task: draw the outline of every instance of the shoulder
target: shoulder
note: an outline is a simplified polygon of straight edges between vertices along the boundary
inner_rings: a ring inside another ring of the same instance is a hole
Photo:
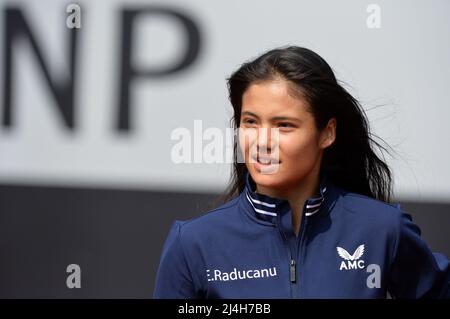
[[[398,223],[403,214],[399,203],[389,203],[367,196],[360,194],[342,190],[341,195],[342,205],[343,209],[346,213],[350,214],[352,218],[362,219],[372,223],[377,223],[394,225]]]
[[[240,217],[238,206],[240,197],[240,195],[216,208],[206,212],[200,216],[184,221],[178,221],[179,235],[182,240],[205,239],[218,232],[222,232],[228,226],[237,224]]]
[[[333,211],[335,219],[334,220],[343,229],[347,230],[351,229],[350,235],[355,238],[375,238],[380,243],[385,242],[387,247],[389,247],[389,255],[393,257],[401,232],[404,227],[405,221],[411,220],[410,215],[403,212],[400,207],[400,203],[389,203],[360,194],[342,190],[339,201],[341,202],[340,208]]]

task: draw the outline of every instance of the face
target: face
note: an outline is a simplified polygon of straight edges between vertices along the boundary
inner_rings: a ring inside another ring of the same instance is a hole
[[[239,141],[248,171],[257,185],[257,191],[269,195],[281,197],[286,191],[297,187],[303,183],[319,177],[320,163],[324,149],[334,143],[336,122],[332,118],[326,128],[320,132],[316,128],[312,113],[308,112],[308,102],[303,98],[291,93],[285,80],[280,79],[250,85],[243,94],[239,135]]]

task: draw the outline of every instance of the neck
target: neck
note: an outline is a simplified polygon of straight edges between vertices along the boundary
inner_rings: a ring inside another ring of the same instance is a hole
[[[319,173],[310,174],[300,181],[293,186],[289,186],[288,190],[276,190],[269,188],[257,185],[256,192],[263,194],[273,197],[284,199],[288,201],[290,205],[292,214],[291,216],[292,220],[292,225],[294,233],[298,236],[300,229],[301,222],[303,210],[304,205],[307,200],[312,197],[316,197],[320,195],[319,190]]]

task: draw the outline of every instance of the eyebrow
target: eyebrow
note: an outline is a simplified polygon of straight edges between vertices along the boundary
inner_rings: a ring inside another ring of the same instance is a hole
[[[293,117],[285,116],[277,116],[270,118],[273,120],[292,120],[301,122],[301,120],[297,118]],[[249,115],[254,117],[259,118],[259,116],[252,112],[248,111],[243,111],[245,112],[242,112],[241,116],[245,115]]]

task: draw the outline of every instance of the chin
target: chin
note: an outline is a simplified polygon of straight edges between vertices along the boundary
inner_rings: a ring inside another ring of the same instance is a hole
[[[282,175],[278,172],[269,174],[265,173],[263,173],[253,168],[250,172],[252,178],[256,184],[266,187],[270,187],[271,188],[276,187],[283,183],[283,178],[281,178]]]

